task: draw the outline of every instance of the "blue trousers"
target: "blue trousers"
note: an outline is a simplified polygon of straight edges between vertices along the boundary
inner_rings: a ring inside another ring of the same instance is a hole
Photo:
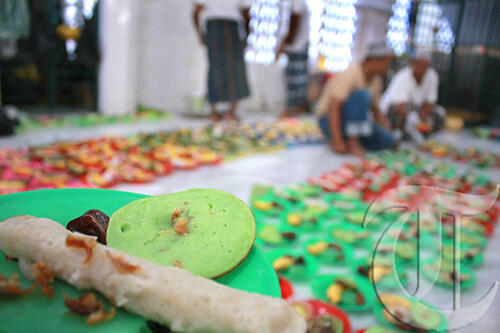
[[[343,104],[341,111],[342,134],[344,138],[351,137],[359,137],[360,143],[366,150],[380,150],[392,148],[396,142],[391,133],[383,128],[379,125],[370,121],[368,116],[371,106],[371,93],[367,90],[359,90],[352,93]],[[331,140],[332,136],[327,113],[319,119],[319,125],[327,139]]]

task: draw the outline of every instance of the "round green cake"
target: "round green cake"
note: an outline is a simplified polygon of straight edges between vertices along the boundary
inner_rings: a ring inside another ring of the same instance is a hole
[[[226,192],[210,189],[194,189],[186,191],[137,200],[121,208],[111,216],[107,232],[107,241],[109,246],[144,259],[164,265],[180,267],[194,274],[209,278],[219,277],[233,270],[244,260],[252,248],[256,234],[254,217],[246,204],[236,197]]]

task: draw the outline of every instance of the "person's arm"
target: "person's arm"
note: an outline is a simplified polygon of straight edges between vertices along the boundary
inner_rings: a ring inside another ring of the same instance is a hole
[[[241,10],[241,14],[244,20],[244,23],[246,35],[244,41],[244,47],[248,46],[247,45],[247,41],[250,34],[250,22],[251,18],[250,13],[250,8],[242,8]]]
[[[425,122],[434,106],[434,104],[427,102],[423,104],[419,113],[420,119],[424,122]]]
[[[406,103],[399,103],[397,104],[393,104],[394,109],[399,113],[403,115],[407,115],[408,112],[407,108]]]
[[[410,98],[409,86],[407,81],[408,79],[405,72],[405,68],[397,73],[392,79],[383,97],[385,100],[386,107],[389,108],[392,106],[395,110],[397,112],[404,116],[408,114],[407,104]]]
[[[196,4],[194,7],[192,18],[195,26],[196,31],[199,37],[200,42],[204,45],[206,44],[205,36],[200,27],[200,14],[204,8],[204,6],[200,4]]]
[[[372,107],[372,111],[374,118],[375,121],[383,127],[389,130],[390,128],[390,124],[387,118],[383,115],[378,106],[378,103],[373,103]]]
[[[332,98],[329,108],[328,113],[328,123],[331,131],[332,137],[332,141],[331,139],[330,146],[338,153],[347,153],[347,147],[343,137],[341,122],[342,122],[341,117],[341,111],[342,103],[339,99]]]
[[[382,93],[383,89],[383,84],[382,79],[378,78],[373,84],[372,91],[372,103],[371,108],[373,116],[375,122],[388,129],[390,129],[390,126],[388,121],[385,116],[384,116],[380,110],[379,106]]]
[[[289,29],[288,33],[284,39],[282,41],[277,49],[276,55],[276,59],[277,58],[283,53],[286,46],[292,43],[295,39],[301,22],[301,18],[300,14],[292,14],[290,20]]]
[[[423,104],[419,113],[421,120],[424,121],[426,120],[434,106],[437,101],[438,96],[439,82],[439,78],[436,72],[431,68],[427,70],[430,71],[429,76],[430,74],[430,79],[423,83],[428,85],[428,89],[425,89],[429,92],[425,103]]]

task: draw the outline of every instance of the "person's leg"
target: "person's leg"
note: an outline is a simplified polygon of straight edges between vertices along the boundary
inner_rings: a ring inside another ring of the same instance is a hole
[[[239,120],[236,115],[237,104],[239,104],[236,102],[232,102],[230,105],[230,107],[225,117],[225,118],[229,120],[233,120],[237,121]]]
[[[214,103],[210,104],[210,111],[211,109],[210,116],[210,121],[215,122],[220,120],[220,116],[217,110],[216,105],[217,104]]]
[[[398,129],[403,131],[405,123],[405,118],[402,114],[398,112],[394,106],[391,106],[388,111],[387,116],[391,126],[391,129],[396,130]]]
[[[432,124],[432,131],[433,133],[441,130],[444,126],[444,122],[446,115],[446,109],[443,107],[439,105],[435,105],[432,109],[429,116]]]
[[[413,141],[420,145],[421,144],[425,141],[425,139],[423,135],[417,128],[421,121],[419,115],[416,111],[412,111],[408,113],[405,128],[405,132],[410,136]]]
[[[293,116],[295,112],[294,112],[293,108],[287,106],[280,116],[280,118],[288,118]]]
[[[307,107],[305,105],[301,105],[303,106],[298,107],[295,112],[295,114],[300,116],[301,115],[305,115],[308,111],[307,112]]]
[[[368,150],[380,150],[389,149],[395,147],[396,141],[392,134],[388,131],[379,125],[375,123],[372,126],[372,134],[369,136],[361,137],[360,141],[363,147]]]
[[[387,113],[387,118],[390,124],[393,136],[394,136],[397,141],[402,140],[402,139],[404,135],[403,131],[404,131],[402,123],[404,122],[404,118],[396,109],[394,105],[391,105]]]
[[[306,104],[307,100],[308,70],[307,72],[307,52],[287,52],[288,59],[288,63],[285,71],[286,75],[287,95],[287,106],[282,115],[282,117],[289,117],[304,109],[302,107]]]
[[[331,131],[329,125],[328,115],[326,114],[322,116],[322,117],[318,119],[318,123],[320,128],[324,135],[327,141],[330,142],[332,137]]]
[[[250,95],[247,79],[245,63],[243,53],[244,47],[239,34],[238,24],[235,20],[217,19],[209,19],[207,23],[206,45],[209,62],[208,89],[208,99],[211,104],[222,102],[228,102],[232,103],[228,115],[227,113],[225,118],[236,119],[236,102]],[[215,119],[215,114],[216,110],[212,109],[211,119]]]
[[[373,130],[372,125],[368,118],[368,114],[371,104],[371,96],[368,90],[359,90],[352,93],[346,101],[344,102],[341,113],[342,121],[344,132],[344,136],[348,138],[348,144],[350,152],[358,156],[363,156],[364,152],[359,139],[361,137],[371,136]]]
[[[206,43],[208,59],[208,74],[207,78],[208,88],[208,101],[210,104],[210,121],[215,122],[220,120],[221,116],[217,109],[216,104],[224,99],[224,95],[226,91],[225,84],[225,80],[223,80],[225,69],[221,60],[221,40],[220,36],[222,27],[220,22],[216,20],[208,20],[206,24],[207,33],[206,34]]]

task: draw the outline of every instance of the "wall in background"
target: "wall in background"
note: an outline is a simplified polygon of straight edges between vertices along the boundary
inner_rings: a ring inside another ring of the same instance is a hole
[[[354,43],[353,52],[353,56],[354,60],[359,61],[363,58],[367,51],[367,47],[371,42],[378,41],[386,41],[387,24],[392,14],[391,7],[394,0],[386,0],[368,1],[359,1],[357,8],[358,19],[357,20],[357,30]]]
[[[191,1],[179,0],[162,1],[158,0],[141,0],[141,20],[139,28],[140,34],[138,50],[139,50],[138,66],[139,70],[138,84],[138,94],[139,103],[164,109],[174,112],[182,110],[186,107],[191,93],[198,95],[203,93],[206,68],[205,51],[201,46],[194,31],[191,16],[192,5]]]
[[[109,0],[100,2],[100,24],[99,31],[102,56],[99,77],[99,99],[98,106],[100,112],[108,114],[122,114],[135,112],[137,104],[138,90],[138,65],[137,49],[139,32],[137,27],[141,19],[139,13],[141,0]]]
[[[201,45],[194,30],[191,16],[192,6],[191,1],[179,0],[162,1],[156,0],[142,0],[139,45],[139,58],[138,97],[139,103],[164,109],[176,113],[189,111],[191,107],[193,98],[198,98],[204,96],[206,92],[207,61],[205,48]],[[279,65],[264,66],[250,63],[247,68],[252,96],[243,102],[242,108],[257,110],[278,103],[284,99],[284,87],[281,75],[281,69]]]
[[[191,110],[192,98],[204,96],[206,88],[206,77],[207,67],[205,50],[197,39],[191,20],[191,1],[179,0],[109,0],[102,3],[108,3],[109,8],[103,14],[101,29],[104,51],[101,73],[100,104],[100,111],[108,113],[130,112],[134,102],[167,110],[174,113],[181,113]],[[248,75],[252,96],[242,103],[241,109],[256,111],[280,112],[286,97],[283,72],[284,63],[270,65],[248,64]],[[367,43],[374,40],[384,40],[387,22],[390,16],[392,0],[360,1],[358,6],[359,30],[355,37],[354,52],[355,58],[360,58]],[[127,12],[136,5],[137,21],[132,21],[126,31],[130,36],[125,39],[124,32],[117,30],[130,13]],[[135,57],[136,71],[132,68]]]

